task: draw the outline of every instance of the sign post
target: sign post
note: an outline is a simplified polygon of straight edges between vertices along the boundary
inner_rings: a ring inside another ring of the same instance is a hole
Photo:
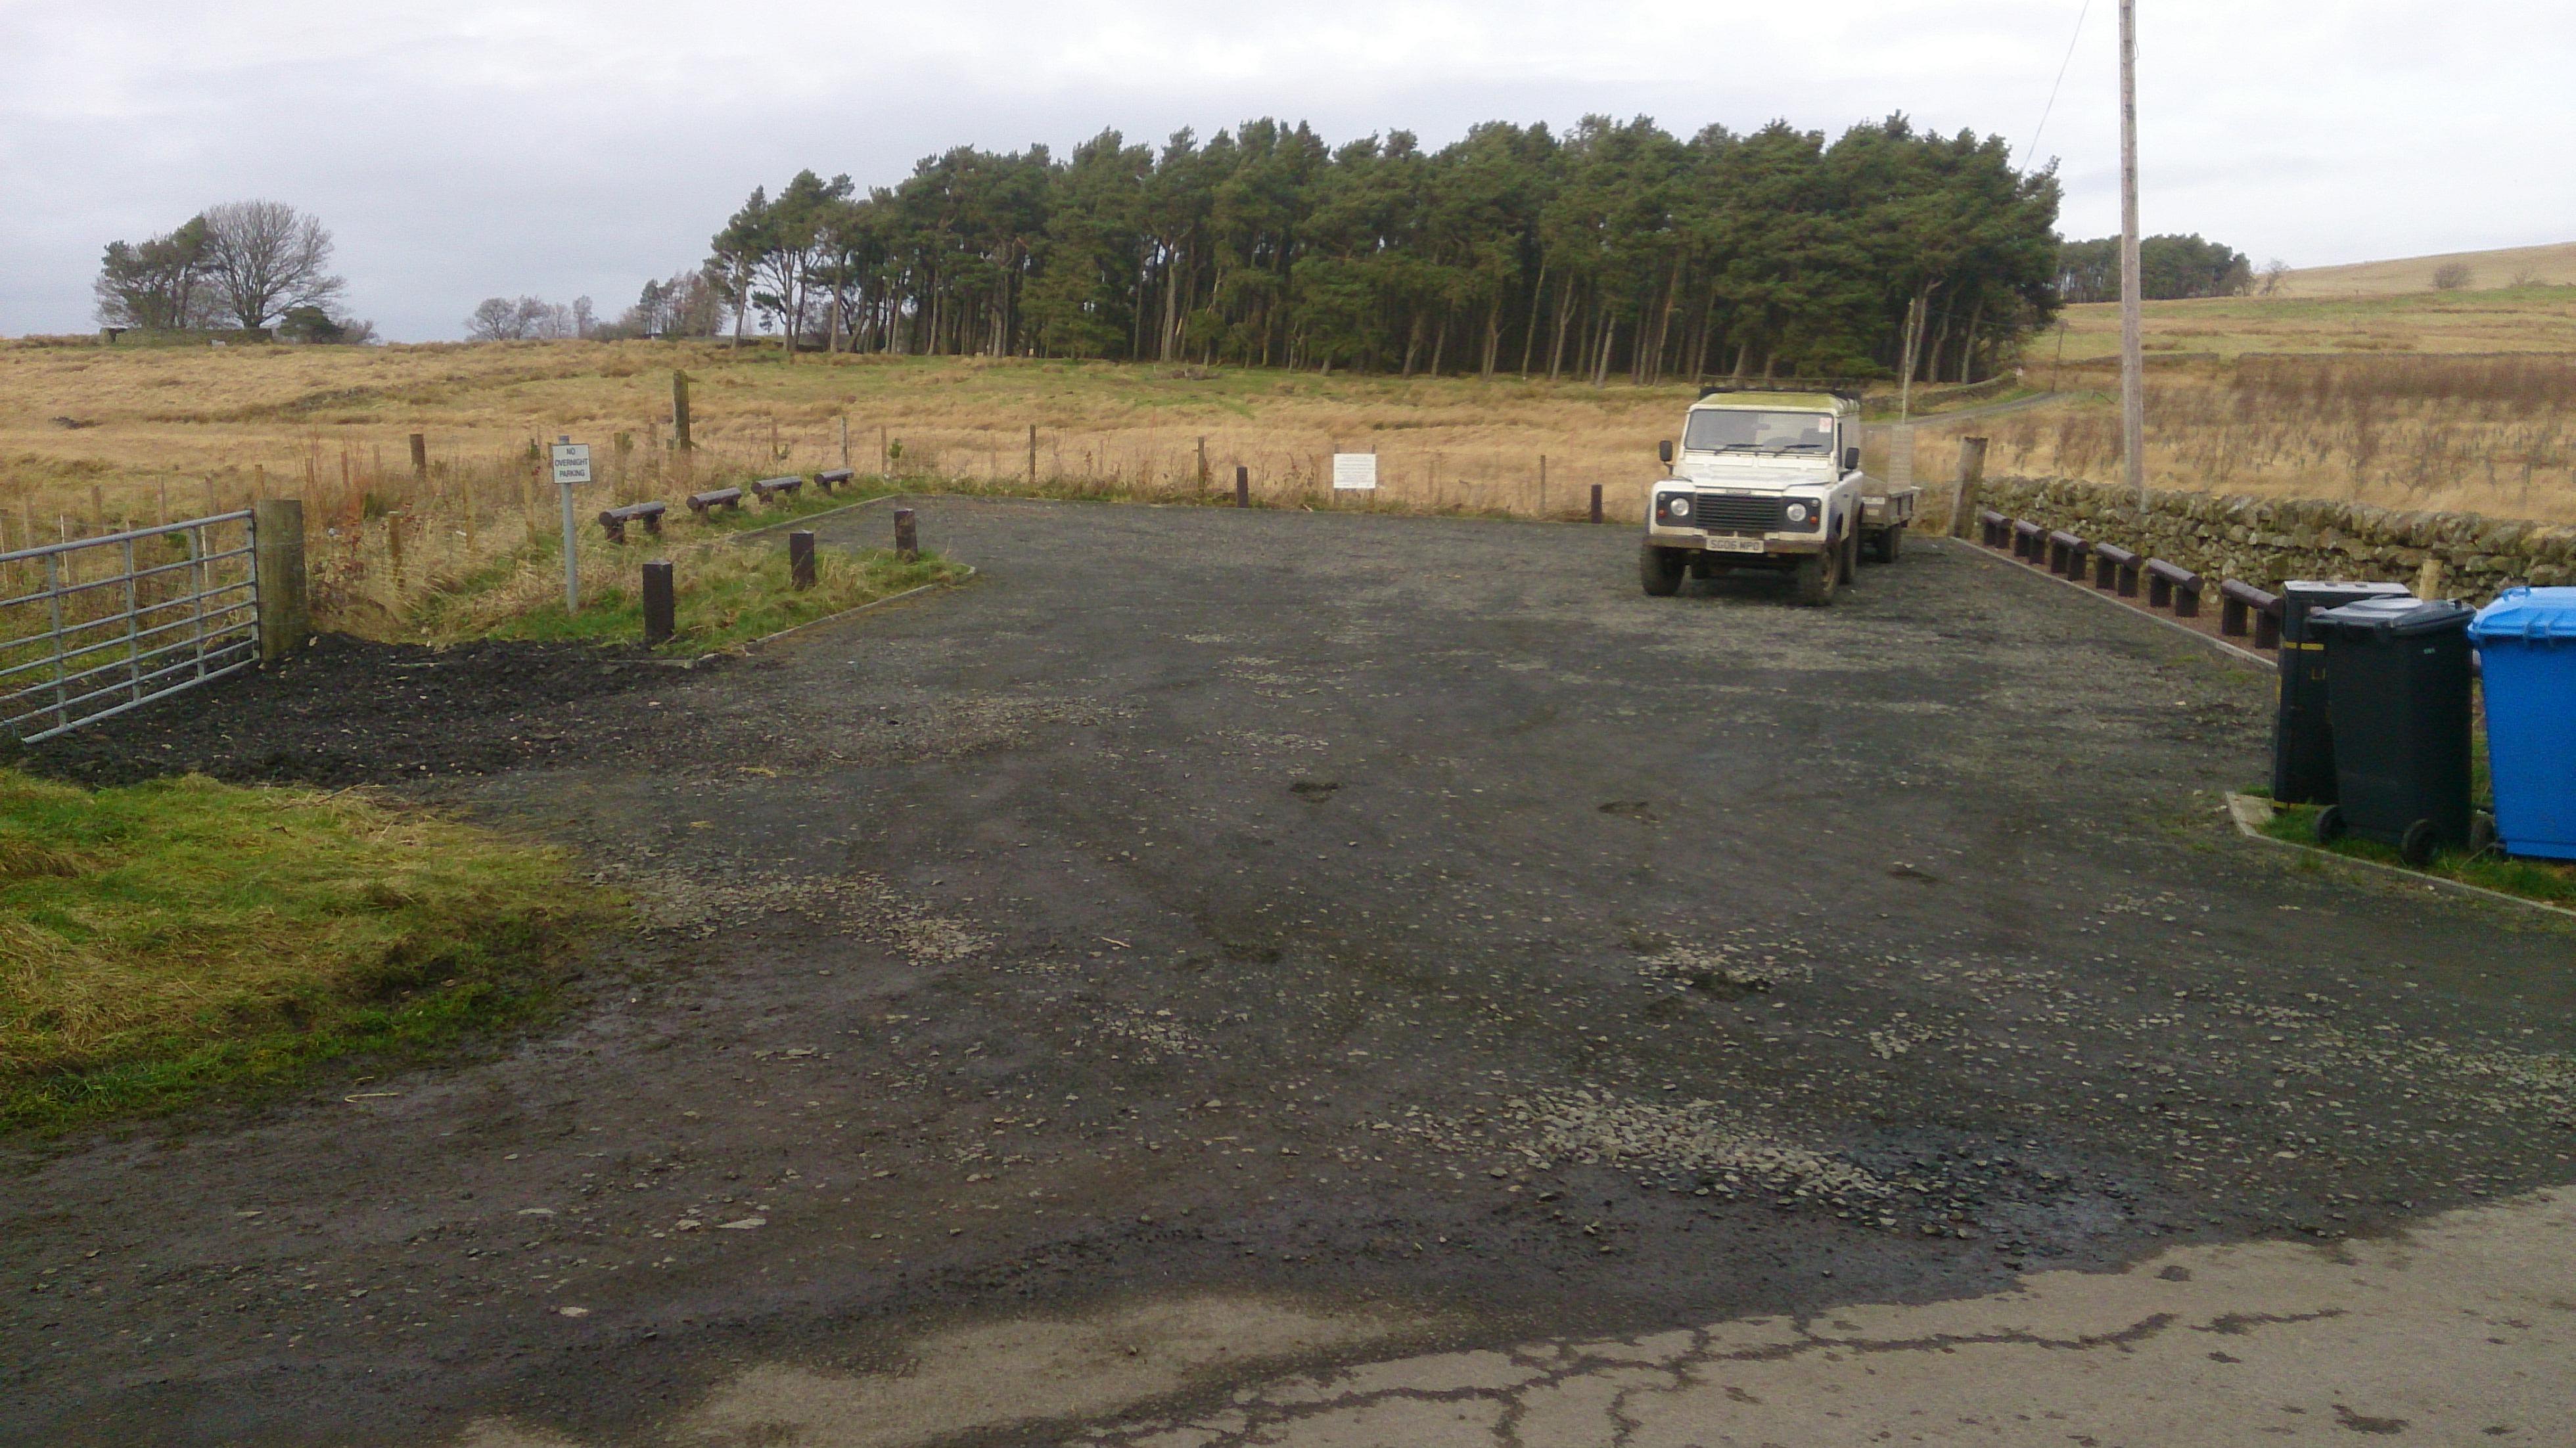
[[[1378,485],[1377,470],[1377,456],[1373,453],[1335,453],[1333,457],[1332,487],[1336,491],[1361,491],[1373,494]]]
[[[559,435],[559,441],[550,449],[553,476],[561,495],[562,535],[567,615],[577,615],[579,604],[576,532],[575,487],[593,481],[589,445],[572,443],[568,435]]]

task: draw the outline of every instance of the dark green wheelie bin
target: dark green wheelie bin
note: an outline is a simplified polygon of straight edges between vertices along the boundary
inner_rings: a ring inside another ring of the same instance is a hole
[[[2466,846],[2472,842],[2471,757],[2471,657],[2467,630],[2475,611],[2460,602],[2381,597],[2312,614],[2309,623],[2325,644],[2338,802],[2318,814],[2317,834],[2327,841],[2346,833],[2396,846],[2409,863],[2423,865],[2442,846]]]
[[[2309,624],[2315,613],[2371,598],[2412,596],[2405,584],[2376,582],[2291,580],[2283,584],[2278,693],[2273,755],[2272,798],[2279,803],[2330,804],[2337,798],[2332,734],[2330,726],[2324,644]]]

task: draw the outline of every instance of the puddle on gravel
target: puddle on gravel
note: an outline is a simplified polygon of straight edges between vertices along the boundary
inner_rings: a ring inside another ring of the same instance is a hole
[[[985,952],[991,939],[961,922],[930,910],[870,874],[824,877],[778,875],[715,879],[681,871],[612,869],[595,878],[629,891],[649,926],[702,938],[751,925],[773,915],[785,915],[842,932],[856,931],[882,938],[917,965],[951,964]]]
[[[858,1373],[827,1371],[786,1363],[763,1364],[738,1374],[654,1439],[691,1448],[901,1448],[1041,1420],[1081,1419],[1125,1411],[1244,1368],[1377,1342],[1424,1324],[1388,1314],[1350,1313],[1271,1298],[1213,1294],[1135,1305],[1079,1318],[1025,1318],[953,1330],[924,1338],[892,1370]],[[582,1441],[501,1419],[471,1424],[456,1448],[577,1448]]]

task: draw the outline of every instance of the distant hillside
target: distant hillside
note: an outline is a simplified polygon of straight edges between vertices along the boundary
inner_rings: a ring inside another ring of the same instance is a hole
[[[2490,289],[2511,286],[2519,280],[2553,284],[2576,284],[2576,243],[2559,244],[2428,256],[2296,270],[2284,277],[2279,295],[2310,298],[2376,296],[2433,290],[2433,275],[2438,267],[2457,261],[2471,269],[2470,289]]]

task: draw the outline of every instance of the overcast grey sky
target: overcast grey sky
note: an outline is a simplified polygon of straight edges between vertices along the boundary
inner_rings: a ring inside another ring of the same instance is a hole
[[[613,316],[648,278],[689,266],[748,190],[806,167],[885,185],[947,145],[1067,147],[1107,126],[1155,142],[1184,124],[1204,135],[1258,114],[1311,120],[1329,141],[1403,127],[1437,146],[1482,118],[1567,123],[1588,112],[1649,116],[1682,135],[1714,121],[1742,130],[1778,117],[1830,132],[1898,109],[1945,133],[1965,126],[2027,148],[2086,0],[1845,0],[1818,6],[1712,0],[1307,1],[1277,6],[1156,0],[985,0],[980,5],[762,0],[684,6],[660,0],[193,0],[0,0],[0,335],[92,327],[90,282],[105,242],[165,230],[217,200],[268,197],[314,210],[335,230],[351,308],[396,341],[455,337],[474,302],[491,294],[588,295]],[[2149,231],[2194,231],[2298,266],[2576,239],[2576,152],[2568,127],[2576,6],[2480,0],[2141,0],[2145,215]],[[2036,156],[2063,158],[2069,236],[2116,229],[2115,0],[2094,0]]]

